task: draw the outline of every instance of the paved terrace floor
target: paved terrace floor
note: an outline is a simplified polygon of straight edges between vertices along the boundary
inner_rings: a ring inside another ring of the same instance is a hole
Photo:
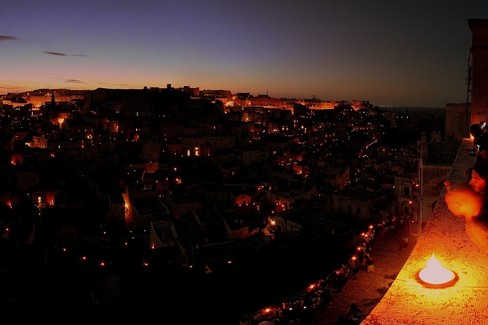
[[[346,316],[352,303],[355,303],[360,309],[364,315],[369,314],[382,298],[388,290],[406,262],[415,245],[417,235],[418,224],[410,224],[410,228],[406,225],[386,233],[376,231],[375,238],[372,243],[372,250],[371,255],[373,259],[375,268],[373,272],[368,272],[360,271],[358,275],[357,279],[349,279],[346,285],[342,288],[341,292],[333,292],[331,304],[324,306],[320,306],[314,313],[311,323],[313,325],[329,325],[336,324],[340,316]],[[407,247],[400,245],[400,237],[409,234],[409,243]]]
[[[407,324],[488,324],[488,254],[472,242],[466,231],[466,225],[464,217],[454,216],[448,209],[444,200],[445,190],[443,190],[431,216],[411,253],[396,278],[382,298],[360,325]],[[423,285],[416,280],[417,272],[425,267],[427,261],[434,253],[443,266],[457,273],[458,279],[454,284],[445,288],[430,288]],[[465,170],[474,165],[474,157],[470,156],[468,151],[472,146],[471,140],[465,139],[458,152],[451,173],[450,180],[453,184],[466,183]]]

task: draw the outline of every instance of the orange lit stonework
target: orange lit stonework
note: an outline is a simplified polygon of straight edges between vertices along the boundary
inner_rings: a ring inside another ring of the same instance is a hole
[[[448,201],[453,197],[448,197],[446,188],[440,194],[432,214],[419,237],[408,259],[400,272],[394,275],[395,279],[381,300],[360,325],[407,324],[484,324],[488,318],[488,254],[472,240],[466,230],[467,226],[466,219],[454,214],[446,204],[456,202],[463,213],[472,216],[476,215],[477,204],[469,192],[464,192],[461,200]],[[447,286],[429,286],[419,280],[420,270],[426,268],[426,263],[434,252],[443,267],[455,273],[455,280]],[[474,157],[468,155],[467,149],[470,145],[469,141],[462,144],[452,168],[449,180],[454,184],[467,183],[465,172],[467,168],[474,165]],[[474,205],[468,209],[461,204],[470,202]]]

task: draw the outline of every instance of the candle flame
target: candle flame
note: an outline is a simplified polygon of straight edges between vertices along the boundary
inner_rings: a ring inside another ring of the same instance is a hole
[[[438,285],[446,283],[451,281],[455,278],[455,274],[450,270],[442,266],[439,260],[432,254],[431,258],[427,262],[427,267],[423,269],[419,272],[419,276],[422,281],[429,284]]]

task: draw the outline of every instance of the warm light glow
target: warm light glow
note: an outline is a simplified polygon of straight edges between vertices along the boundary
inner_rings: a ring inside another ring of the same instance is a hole
[[[439,260],[432,254],[431,258],[427,262],[427,267],[423,269],[419,272],[419,276],[422,281],[428,284],[436,285],[440,285],[445,284],[453,280],[454,280],[455,276],[454,272],[442,266]]]
[[[459,216],[463,216],[469,218],[477,216],[479,213],[483,204],[482,197],[477,193],[470,187],[460,187],[448,191],[445,196],[445,200],[447,204],[448,208],[454,215]]]

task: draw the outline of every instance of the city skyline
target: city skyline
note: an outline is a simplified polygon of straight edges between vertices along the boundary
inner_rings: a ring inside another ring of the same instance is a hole
[[[463,103],[467,96],[467,69],[471,36],[467,19],[487,17],[488,5],[482,1],[406,2],[402,3],[349,1],[335,4],[322,1],[297,2],[269,1],[265,2],[251,1],[230,3],[221,1],[198,2],[185,0],[173,3],[162,1],[84,1],[70,2],[51,0],[40,2],[23,0],[17,1],[7,0],[0,14],[3,28],[0,32],[2,75],[0,93],[17,92],[43,88],[62,88],[79,89],[165,87],[169,83],[176,87],[188,86],[202,89],[227,89],[233,92],[248,92],[254,95],[267,94],[273,97],[304,98],[316,97],[325,100],[367,100],[379,106],[444,107],[446,103]]]

